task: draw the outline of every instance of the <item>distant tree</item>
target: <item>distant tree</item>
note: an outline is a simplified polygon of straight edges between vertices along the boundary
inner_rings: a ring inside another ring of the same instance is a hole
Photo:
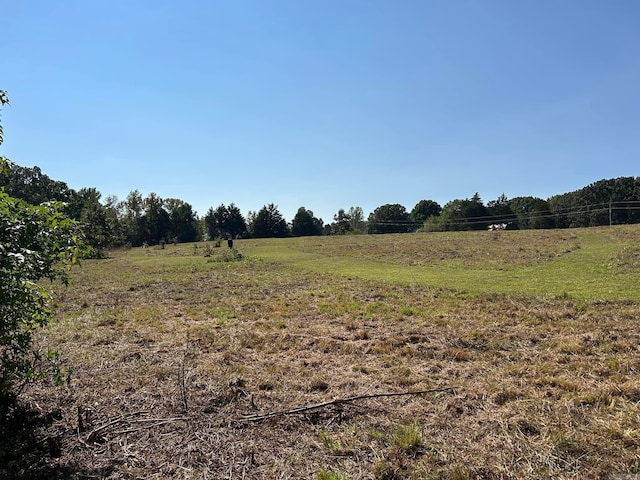
[[[368,229],[369,233],[403,233],[411,231],[414,227],[404,206],[397,204],[386,204],[375,209],[370,215],[368,221]]]
[[[120,207],[124,213],[122,220],[123,227],[127,233],[127,242],[135,247],[140,246],[146,241],[146,230],[144,214],[144,200],[138,190],[133,190],[128,195],[126,199],[121,203]]]
[[[518,228],[525,229],[554,228],[555,224],[548,202],[540,198],[528,196],[529,197],[516,197],[509,200],[509,206],[515,216]]]
[[[426,220],[423,227],[428,231],[450,231],[465,230],[466,220],[464,213],[464,204],[465,200],[461,199],[455,199],[446,203],[439,216],[433,216]]]
[[[265,206],[258,212],[250,225],[250,233],[253,238],[262,238],[285,237],[289,236],[289,229],[287,224],[282,215],[274,204],[270,204]]]
[[[207,232],[210,239],[221,237],[232,238],[236,238],[243,235],[247,232],[247,224],[238,207],[231,203],[227,208],[223,203],[215,209],[210,208],[205,216],[205,223],[207,227]]]
[[[94,257],[99,258],[104,256],[104,251],[112,242],[112,238],[111,227],[107,219],[107,209],[100,203],[101,193],[95,188],[83,188],[78,191],[73,193],[71,200],[68,205],[68,211],[73,211],[74,219],[79,221],[82,230],[87,244],[91,247],[90,255]]]
[[[297,212],[292,222],[291,232],[293,236],[315,236],[322,235],[323,229],[323,220],[316,218],[311,210],[307,210],[303,207],[300,207]]]
[[[72,191],[67,201],[67,204],[65,208],[65,212],[69,218],[76,220],[80,220],[83,211],[88,203],[94,203],[99,201],[101,194],[96,188],[82,188],[77,191]]]
[[[419,225],[423,224],[427,219],[431,217],[440,215],[442,208],[438,203],[432,200],[421,200],[416,204],[412,210],[409,215],[409,219]]]
[[[351,217],[344,209],[340,209],[334,217],[333,216],[334,221],[331,225],[331,230],[332,234],[338,235],[342,235],[347,233],[352,230]]]
[[[557,228],[567,228],[577,225],[572,225],[572,212],[578,211],[579,207],[577,196],[570,193],[552,196],[548,200],[549,209],[553,217],[553,222]]]
[[[326,234],[342,235],[345,234],[361,234],[366,233],[366,227],[367,227],[362,208],[351,206],[348,211],[341,209],[334,215],[333,220],[328,229]]]
[[[164,199],[164,207],[168,214],[168,231],[167,235],[169,241],[181,243],[188,242],[195,242],[198,238],[198,221],[191,205],[179,199],[174,198]]]
[[[455,231],[460,230],[477,230],[486,229],[491,222],[488,216],[487,210],[477,192],[471,199],[456,199],[447,203],[443,208],[440,216],[431,221],[427,221],[427,230],[433,230]]]
[[[605,212],[606,210],[606,194],[609,193],[609,204],[611,208],[611,222],[614,224],[633,224],[640,223],[640,177],[620,177],[609,181],[603,180],[604,185],[600,186],[598,181],[592,185],[592,189],[598,189],[599,193],[597,198],[605,204]],[[608,224],[608,219],[606,214],[604,219],[600,217],[598,224]],[[606,191],[608,185],[609,192]]]
[[[143,204],[144,208],[144,213],[145,239],[151,246],[167,240],[169,228],[169,216],[167,212],[163,207],[164,203],[163,199],[153,192],[150,192],[144,200]]]
[[[221,237],[221,233],[220,228],[217,221],[216,209],[210,207],[203,218],[204,223],[208,239],[213,240],[213,239]]]
[[[226,232],[225,226],[227,222],[229,213],[227,208],[223,203],[215,210],[214,215],[217,234],[216,236],[221,237],[228,237],[228,232]]]
[[[72,195],[72,190],[68,188],[67,184],[63,182],[53,180],[41,171],[39,167],[28,168],[6,161],[5,175],[0,178],[0,187],[4,187],[5,192],[12,197],[21,199],[32,205],[39,205],[46,202],[53,201],[68,202]],[[77,218],[71,213],[70,218]]]
[[[556,225],[563,227],[584,227],[614,224],[640,223],[640,211],[639,207],[640,197],[640,177],[620,177],[618,178],[598,181],[576,191],[554,196],[548,200],[549,206],[554,215]]]
[[[495,200],[488,202],[486,209],[492,223],[506,223],[510,228],[514,228],[518,227],[516,216],[512,210],[508,199],[503,193]]]
[[[208,240],[208,236],[207,229],[204,217],[198,217],[198,221],[197,225],[198,231],[198,239],[201,240]]]
[[[225,233],[233,238],[244,236],[247,232],[247,224],[239,208],[232,202],[227,209],[228,214],[223,229]]]
[[[351,206],[348,212],[350,229],[351,233],[366,233],[366,222],[364,218],[364,213],[362,207],[355,207]]]
[[[101,256],[105,248],[114,243],[111,230],[111,225],[106,221],[107,213],[100,201],[101,194],[96,188],[82,188],[78,191],[69,188],[65,182],[53,180],[41,171],[40,167],[27,168],[8,162],[7,174],[0,178],[0,186],[4,186],[6,192],[14,198],[19,198],[34,206],[53,201],[65,202],[62,210],[68,217],[79,222],[86,242],[91,247],[89,255]]]
[[[470,230],[481,230],[486,229],[491,219],[487,219],[488,215],[488,211],[478,193],[476,192],[472,198],[467,201],[467,207],[465,213]]]
[[[257,218],[258,212],[249,210],[247,213],[247,217],[246,218],[248,234],[253,237],[253,226],[255,223]]]
[[[122,221],[124,217],[124,211],[122,202],[119,202],[117,197],[114,195],[108,195],[105,200],[104,204],[107,221],[111,235],[109,245],[113,247],[119,247],[125,245],[127,241],[127,233],[124,225]]]

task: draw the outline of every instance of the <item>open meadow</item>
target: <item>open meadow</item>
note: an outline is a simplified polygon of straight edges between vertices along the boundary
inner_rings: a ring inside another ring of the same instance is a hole
[[[608,478],[640,471],[640,225],[591,229],[439,233],[235,240],[235,251],[202,243],[113,251],[107,259],[85,261],[73,271],[74,284],[66,289],[56,285],[56,321],[38,336],[40,346],[56,349],[73,373],[69,386],[30,385],[22,394],[27,422],[7,430],[0,465],[1,478],[210,479],[561,479]]]

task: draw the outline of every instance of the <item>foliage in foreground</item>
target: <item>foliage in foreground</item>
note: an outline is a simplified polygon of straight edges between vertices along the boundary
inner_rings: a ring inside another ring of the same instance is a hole
[[[53,376],[54,380],[61,381],[63,372],[59,369],[56,352],[48,352],[44,355],[32,349],[34,332],[48,323],[52,315],[49,292],[38,282],[45,279],[52,281],[59,279],[67,285],[69,280],[65,264],[74,261],[80,252],[80,243],[76,230],[76,224],[61,213],[61,204],[49,203],[36,206],[12,197],[0,189],[0,398],[20,392],[21,387],[14,389],[21,381],[23,386],[29,380],[46,375],[47,369]],[[0,176],[8,169],[8,161],[0,156]],[[6,92],[0,90],[0,106],[8,104]],[[0,144],[3,139],[0,132]]]
[[[34,330],[46,325],[51,320],[50,296],[47,290],[38,282],[43,279],[60,280],[66,285],[70,279],[64,266],[79,255],[79,242],[75,232],[75,223],[65,217],[55,204],[33,206],[0,192],[0,395],[9,393],[17,382],[27,381],[43,374],[41,368],[56,358],[55,354],[49,352],[45,357],[31,350]],[[60,379],[61,372],[54,366],[54,376]]]

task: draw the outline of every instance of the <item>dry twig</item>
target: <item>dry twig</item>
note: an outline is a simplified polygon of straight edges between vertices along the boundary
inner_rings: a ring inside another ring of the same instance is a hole
[[[94,443],[100,433],[112,427],[120,424],[145,423],[152,423],[152,426],[156,426],[176,421],[187,420],[187,417],[159,418],[133,419],[136,414],[147,413],[146,411],[142,411],[138,412],[135,412],[131,414],[119,416],[96,428],[87,436],[87,443]],[[124,430],[116,433],[128,433],[128,430]],[[150,427],[140,427],[135,430],[138,430]]]
[[[451,387],[440,388],[416,391],[395,392],[389,393],[367,394],[338,399],[311,405],[295,407],[290,409],[270,412],[263,414],[247,415],[235,420],[235,422],[256,422],[275,417],[302,413],[317,409],[348,403],[360,400],[385,397],[416,395],[431,393],[445,392],[455,390]]]

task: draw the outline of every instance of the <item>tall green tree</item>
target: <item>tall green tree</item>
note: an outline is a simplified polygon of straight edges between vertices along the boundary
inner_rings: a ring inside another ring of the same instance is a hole
[[[277,238],[286,237],[290,234],[288,226],[285,219],[279,211],[276,205],[272,204],[268,204],[263,207],[256,215],[249,227],[251,236],[254,238]]]
[[[223,231],[232,238],[235,238],[243,236],[247,233],[247,224],[239,208],[232,202],[227,209],[227,215],[225,223],[223,225]]]
[[[210,208],[205,216],[205,221],[208,235],[211,239],[220,237],[235,238],[242,236],[247,232],[247,224],[238,207],[233,202],[227,208],[223,203],[215,209]]]
[[[536,229],[555,228],[555,223],[548,203],[546,200],[536,197],[527,196],[525,197],[516,197],[509,200],[509,206],[515,216],[518,228],[523,229]]]
[[[158,196],[154,191],[148,194],[143,203],[144,211],[145,239],[148,244],[155,245],[167,240],[169,229],[169,215],[164,208],[164,202],[162,198]]]
[[[367,225],[364,217],[364,213],[362,207],[351,206],[348,211],[341,209],[333,216],[333,223],[330,224],[330,234],[338,235],[349,234],[361,234],[366,233]]]
[[[300,207],[297,212],[292,222],[291,232],[293,236],[315,236],[322,235],[323,229],[323,221],[315,217],[312,211],[304,208],[306,207]]]
[[[101,197],[101,193],[95,188],[82,188],[77,191],[72,190],[69,200],[65,208],[65,213],[72,219],[78,221],[83,232],[85,241],[91,248],[90,255],[97,258],[104,256],[104,252],[107,247],[113,244],[111,229],[111,225],[107,219],[107,211],[100,201]]]
[[[517,218],[515,214],[512,210],[508,199],[503,193],[495,200],[488,202],[486,208],[487,213],[490,217],[489,221],[493,223],[507,224],[511,228],[517,227]]]
[[[109,246],[114,247],[120,247],[126,244],[127,240],[127,232],[123,221],[124,217],[124,207],[122,202],[119,202],[118,198],[114,195],[108,195],[105,200],[104,206],[109,230],[111,235],[110,238]]]
[[[195,242],[198,238],[198,221],[191,205],[179,199],[173,198],[164,199],[164,207],[168,214],[168,222],[169,222],[167,235],[169,241],[181,243],[188,242]]]
[[[403,233],[408,232],[414,229],[414,225],[410,220],[405,207],[399,204],[386,204],[375,209],[370,215],[368,219],[368,231],[373,234],[384,233]]]
[[[442,208],[438,203],[432,200],[420,200],[413,208],[409,215],[409,219],[413,222],[415,222],[418,226],[422,224],[431,217],[440,215]]]
[[[348,214],[349,218],[350,232],[353,233],[361,234],[366,232],[366,223],[363,210],[361,207],[355,207],[353,206],[349,208]]]
[[[447,203],[443,208],[440,216],[435,218],[431,221],[427,222],[428,229],[435,230],[455,231],[462,230],[479,230],[486,229],[491,222],[488,212],[477,192],[472,198],[462,199],[456,199]]]
[[[249,236],[253,236],[253,226],[255,223],[257,218],[258,212],[249,210],[247,213],[246,222],[247,220],[247,228]]]
[[[220,226],[218,220],[219,217],[217,213],[217,209],[210,207],[203,218],[208,239],[212,240],[218,238],[222,237]]]
[[[96,188],[82,188],[75,196],[83,199],[78,220],[79,220],[86,242],[92,248],[91,255],[98,258],[103,257],[105,250],[112,242],[111,226],[107,219],[107,210],[100,202],[101,194]]]
[[[334,215],[333,220],[334,220],[331,226],[331,233],[337,235],[343,235],[350,232],[353,228],[351,222],[351,215],[343,209],[339,209],[339,211]]]
[[[124,213],[122,220],[123,227],[127,233],[127,241],[131,246],[138,247],[142,245],[146,240],[146,231],[144,213],[144,201],[141,194],[138,190],[132,190],[127,196],[120,206],[121,209]]]

